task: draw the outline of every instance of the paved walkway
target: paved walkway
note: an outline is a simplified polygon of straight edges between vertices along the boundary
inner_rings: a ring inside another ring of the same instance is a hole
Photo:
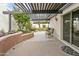
[[[28,40],[22,42],[16,45],[9,50],[6,54],[8,56],[67,56],[67,54],[62,51],[61,48],[64,44],[58,40],[54,38],[50,38],[50,39],[46,37],[45,32],[36,32],[34,37]]]

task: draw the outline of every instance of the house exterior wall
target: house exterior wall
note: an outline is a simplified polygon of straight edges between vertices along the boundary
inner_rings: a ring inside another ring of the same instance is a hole
[[[11,30],[15,30],[16,31],[18,27],[15,20],[13,16],[11,18]]]
[[[37,28],[39,28],[39,25],[37,24],[32,24],[32,27]],[[40,24],[40,28],[43,28],[43,25],[46,25],[44,26],[48,27],[48,25],[49,24]]]
[[[54,28],[54,36],[59,39],[60,39],[61,35],[60,31],[61,33],[61,22],[62,18],[61,20],[61,14],[58,14],[57,16],[50,19],[49,26],[50,28]],[[57,22],[56,20],[57,17]]]
[[[6,4],[2,4],[4,3],[0,4],[0,30],[4,30],[4,32],[8,32],[9,26],[9,15],[7,14],[3,14],[3,11],[7,11],[7,7]],[[12,30],[17,28],[15,27],[17,26],[14,19],[13,18],[12,16]]]
[[[70,12],[79,7],[79,4],[73,4],[67,8],[65,10],[64,9],[62,14],[57,14],[56,16],[51,18],[49,23],[49,27],[52,28],[54,28],[55,29],[54,34],[54,36],[58,38],[59,39],[63,39],[63,20],[62,16]],[[57,22],[55,19],[55,17],[59,20]]]
[[[5,4],[0,4],[0,30],[4,30],[6,33],[8,30],[8,15],[4,15],[3,12],[4,10],[5,12],[6,8]]]
[[[52,17],[50,20],[50,25],[49,23],[50,27],[50,28],[54,28],[55,29],[54,36],[64,43],[69,46],[73,49],[79,53],[79,47],[77,47],[63,40],[63,15],[64,15],[71,12],[77,10],[75,9],[79,9],[79,4],[73,4],[70,6],[64,10],[63,9],[63,13],[61,14],[56,15],[58,16]],[[55,21],[55,17],[59,20],[57,21]]]
[[[78,8],[79,10],[78,6],[79,8],[79,3],[74,3],[76,4],[73,4],[64,10],[63,11],[63,15],[68,13],[72,11],[73,11],[73,10]]]
[[[32,24],[32,27],[37,28],[39,28],[39,25],[37,24]]]

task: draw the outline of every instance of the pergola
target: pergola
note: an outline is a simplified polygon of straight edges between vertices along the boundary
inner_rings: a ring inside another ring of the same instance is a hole
[[[14,4],[24,12],[26,13],[30,13],[29,14],[32,20],[36,20],[34,21],[41,20],[49,20],[50,19],[50,15],[54,16],[55,14],[62,13],[63,10],[72,4],[73,3],[16,3]]]
[[[66,3],[15,3],[15,5],[17,5],[23,12],[32,13],[32,14],[36,13],[40,14],[38,13],[58,13],[60,8],[64,6]]]
[[[27,13],[29,14],[31,19],[34,21],[35,19],[35,21],[40,20],[48,20],[55,15],[59,13],[62,13],[63,10],[71,5],[73,3],[14,3],[18,8],[22,10],[22,12]],[[11,30],[11,17],[12,11],[3,11],[4,14],[9,14],[9,33]]]

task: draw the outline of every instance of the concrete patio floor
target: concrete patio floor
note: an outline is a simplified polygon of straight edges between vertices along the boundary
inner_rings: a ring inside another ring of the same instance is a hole
[[[47,38],[44,31],[40,31],[42,32],[36,32],[34,35],[34,37],[28,40],[22,42],[16,45],[9,50],[5,55],[6,56],[69,56],[64,52],[62,51],[61,47],[64,45],[66,44],[64,44],[58,40],[53,37],[51,38]]]

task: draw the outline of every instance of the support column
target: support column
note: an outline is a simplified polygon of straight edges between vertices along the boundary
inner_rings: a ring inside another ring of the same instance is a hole
[[[9,28],[8,32],[12,31],[11,30],[11,14],[9,14]]]

